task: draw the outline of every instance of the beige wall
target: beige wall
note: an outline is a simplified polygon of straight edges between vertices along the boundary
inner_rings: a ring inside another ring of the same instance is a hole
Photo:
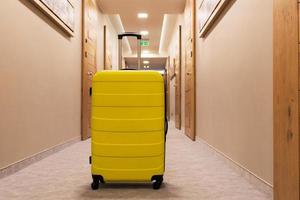
[[[233,3],[226,13],[223,14],[221,18],[205,39],[197,39],[197,71],[196,75],[197,79],[197,121],[196,125],[197,135],[211,145],[268,183],[272,184],[273,165],[272,138],[273,131],[272,127],[273,121],[272,70],[273,66],[272,59],[273,46],[272,41],[272,0],[244,0],[240,1],[233,1]],[[197,9],[199,5],[200,0],[197,1]]]
[[[0,42],[1,46],[0,51],[0,111],[1,115],[0,126],[0,168],[4,167],[46,149],[67,141],[71,139],[80,137],[81,95],[81,0],[74,0],[75,8],[76,25],[74,38],[69,38],[54,24],[43,14],[39,11],[26,0],[10,0],[1,2],[0,11],[0,29],[1,33]]]
[[[210,145],[255,175],[271,185],[273,184],[273,103],[273,87],[272,82],[273,69],[272,16],[273,9],[272,1],[250,0],[237,1],[233,0],[209,33],[206,38],[200,40],[198,32],[199,28],[197,22],[196,93],[196,131],[197,137],[202,139]],[[178,19],[168,53],[172,59],[175,55],[175,48],[178,34],[176,30],[178,24],[183,24],[183,40],[185,31],[184,22],[182,16]],[[182,125],[184,126],[184,45],[183,41],[182,59],[183,63],[182,76]],[[174,102],[175,98],[173,86],[174,88],[174,80],[171,84],[171,113],[175,110]],[[197,8],[199,7],[201,0],[197,0]]]

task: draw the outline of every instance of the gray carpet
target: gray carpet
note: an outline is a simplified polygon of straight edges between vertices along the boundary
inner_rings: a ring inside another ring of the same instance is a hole
[[[272,200],[271,196],[258,189],[253,185],[248,182],[224,162],[210,152],[199,142],[192,142],[181,133],[173,128],[168,133],[167,146],[167,151],[165,181],[161,189],[157,191],[152,190],[151,184],[110,184],[102,186],[99,190],[93,192],[90,188],[91,179],[88,158],[90,154],[90,141],[80,142],[71,146],[66,149],[32,165],[20,171],[15,174],[0,180],[0,200],[8,200],[12,199],[17,200],[60,200],[109,199],[186,199],[209,200]]]

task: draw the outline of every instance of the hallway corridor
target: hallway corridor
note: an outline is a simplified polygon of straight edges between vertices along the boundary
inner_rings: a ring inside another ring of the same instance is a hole
[[[90,169],[88,162],[88,157],[90,154],[90,140],[77,143],[22,170],[13,175],[0,180],[0,200],[37,200],[41,199],[45,200],[50,199],[60,200],[93,199],[175,199],[216,200],[271,200],[272,196],[257,189],[223,162],[220,158],[210,151],[200,141],[192,142],[179,131],[175,130],[172,125],[169,131],[167,141],[167,149],[165,181],[161,189],[157,191],[152,190],[151,184],[133,184],[131,185],[109,184],[102,186],[98,191],[92,191],[90,187],[91,180]]]

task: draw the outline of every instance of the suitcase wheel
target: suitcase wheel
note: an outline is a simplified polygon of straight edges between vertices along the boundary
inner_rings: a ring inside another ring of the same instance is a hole
[[[160,176],[153,176],[152,179],[153,189],[156,190],[160,189],[161,186],[163,181],[163,176],[159,175]]]
[[[102,176],[98,175],[92,175],[93,182],[91,183],[91,187],[93,190],[97,190],[99,187],[100,182],[103,183],[104,183],[104,180]]]
[[[97,190],[99,187],[99,180],[98,182],[94,182],[94,181],[91,183],[91,187],[93,190]]]

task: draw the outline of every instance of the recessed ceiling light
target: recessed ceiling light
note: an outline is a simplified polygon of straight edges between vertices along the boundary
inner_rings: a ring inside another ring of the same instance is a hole
[[[149,64],[151,62],[147,60],[146,60],[142,62],[144,63],[142,64]]]
[[[145,30],[144,30],[139,33],[144,36],[145,36],[149,34],[149,32]]]
[[[148,14],[146,13],[138,13],[138,18],[143,19],[144,19],[148,18]]]

